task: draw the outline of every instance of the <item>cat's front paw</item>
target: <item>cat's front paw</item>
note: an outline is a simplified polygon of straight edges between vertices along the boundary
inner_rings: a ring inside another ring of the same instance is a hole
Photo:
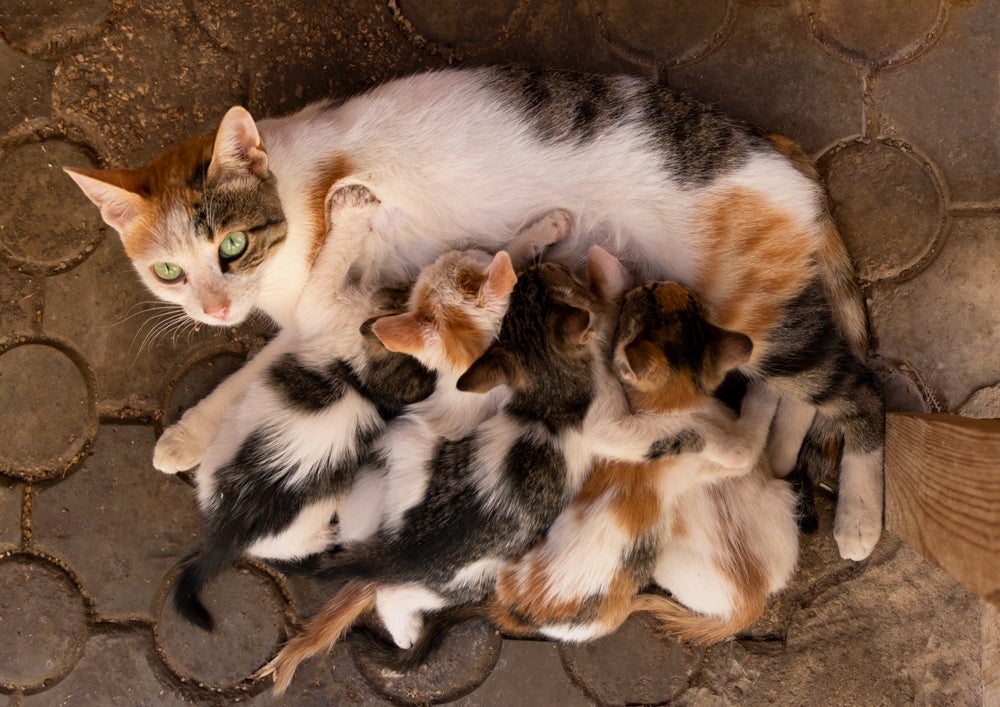
[[[365,208],[377,205],[381,202],[369,188],[361,184],[346,184],[332,190],[327,197],[327,205],[328,213],[349,209]]]
[[[834,535],[841,557],[848,560],[859,561],[866,559],[872,552],[880,537],[882,527],[881,512],[859,504],[845,504],[840,501],[837,509],[834,527]]]
[[[192,469],[201,462],[208,444],[208,440],[204,435],[193,433],[191,424],[186,424],[183,420],[166,429],[157,441],[153,455],[153,467],[160,471],[171,474]]]

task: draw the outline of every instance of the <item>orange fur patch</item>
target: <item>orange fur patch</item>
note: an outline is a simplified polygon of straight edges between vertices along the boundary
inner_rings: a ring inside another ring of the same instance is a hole
[[[773,205],[759,193],[741,188],[730,188],[707,198],[698,209],[704,216],[696,228],[705,240],[705,256],[695,289],[702,295],[714,314],[711,321],[719,327],[749,335],[755,343],[754,358],[764,356],[762,337],[778,323],[784,306],[797,294],[813,276],[813,237],[788,215]]]
[[[416,294],[417,303],[414,311],[418,319],[427,323],[436,330],[440,338],[443,352],[450,365],[457,371],[467,370],[485,351],[486,346],[481,329],[469,315],[459,306],[449,305],[439,306],[433,295],[423,289]],[[471,270],[462,270],[471,281]],[[484,278],[478,273],[480,284]],[[472,293],[478,293],[478,286]]]
[[[809,158],[799,145],[794,141],[784,136],[777,134],[769,134],[768,138],[777,150],[790,160],[797,169],[813,181],[819,181],[819,176],[813,160]]]
[[[338,154],[323,160],[314,180],[308,189],[307,200],[311,221],[312,232],[310,240],[309,260],[310,264],[319,253],[329,234],[325,207],[326,197],[335,183],[351,174],[354,168],[352,164],[342,155]]]

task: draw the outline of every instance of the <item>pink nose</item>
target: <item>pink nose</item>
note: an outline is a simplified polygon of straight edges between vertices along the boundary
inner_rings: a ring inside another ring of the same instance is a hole
[[[230,305],[229,301],[204,307],[203,311],[209,316],[217,319],[224,322],[228,316]]]

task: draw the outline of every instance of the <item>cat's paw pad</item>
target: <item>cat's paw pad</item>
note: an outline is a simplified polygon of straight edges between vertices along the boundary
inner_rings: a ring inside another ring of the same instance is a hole
[[[543,216],[537,225],[538,229],[538,236],[539,241],[536,245],[544,246],[553,244],[559,242],[569,235],[572,230],[574,222],[573,216],[567,211],[562,209],[557,209]]]
[[[178,423],[166,429],[160,437],[155,446],[153,456],[153,467],[160,471],[171,474],[192,469],[200,463],[205,451],[205,444],[188,430],[184,423]]]
[[[335,212],[347,209],[352,209],[368,207],[377,205],[381,202],[368,187],[360,184],[348,184],[334,188],[327,197],[327,206],[328,212]]]
[[[842,503],[837,511],[834,528],[834,535],[841,557],[848,560],[859,561],[866,559],[872,552],[880,537],[882,528],[881,514],[868,508],[863,507],[841,511]]]

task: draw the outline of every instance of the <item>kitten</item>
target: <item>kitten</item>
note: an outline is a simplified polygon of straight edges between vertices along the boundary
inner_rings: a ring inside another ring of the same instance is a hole
[[[544,262],[519,275],[496,341],[458,380],[458,389],[485,393],[502,384],[510,388],[503,409],[467,437],[439,444],[425,473],[425,492],[419,502],[407,508],[398,521],[385,524],[368,540],[353,544],[331,562],[324,575],[346,584],[257,676],[274,675],[276,694],[286,689],[299,662],[331,645],[362,613],[374,607],[398,646],[407,647],[419,635],[424,612],[482,599],[493,584],[496,569],[504,559],[516,556],[536,542],[579,488],[591,465],[583,423],[599,388],[601,354],[611,307],[582,285],[564,267]],[[600,260],[591,260],[591,270],[600,280]],[[608,291],[611,285],[598,284],[598,291]],[[619,275],[612,271],[603,282]]]
[[[196,473],[198,502],[206,521],[199,547],[186,558],[174,590],[174,604],[181,615],[210,631],[214,621],[199,599],[199,592],[226,564],[244,553],[271,560],[296,560],[325,550],[333,540],[331,524],[339,500],[346,495],[378,432],[406,406],[425,398],[434,390],[435,375],[410,356],[388,351],[370,337],[370,320],[379,310],[375,289],[350,281],[351,256],[370,231],[370,216],[378,202],[365,187],[349,186],[333,191],[327,199],[328,218],[345,247],[323,249],[313,267],[297,315],[303,321],[283,334],[287,348],[231,407],[228,423],[219,429]]]
[[[571,215],[558,209],[535,221],[516,235],[506,250],[491,256],[481,250],[449,251],[423,270],[412,290],[408,311],[374,320],[372,332],[388,350],[411,355],[438,376],[434,393],[426,399],[408,407],[406,414],[392,421],[374,447],[372,463],[362,469],[348,498],[342,505],[339,517],[339,540],[346,543],[369,537],[380,525],[398,523],[405,511],[422,498],[426,489],[426,468],[440,443],[462,439],[499,410],[508,395],[504,385],[483,394],[459,390],[456,382],[497,336],[518,271],[539,257],[545,248],[563,239],[572,229]]]
[[[860,560],[869,555],[881,532],[883,407],[874,376],[862,363],[868,340],[866,316],[851,264],[807,161],[788,140],[768,138],[656,83],[638,77],[589,75],[553,70],[478,67],[432,71],[392,81],[339,104],[318,103],[287,117],[255,122],[244,108],[234,107],[224,116],[215,137],[202,137],[170,149],[139,170],[68,170],[121,238],[143,281],[162,299],[180,304],[198,321],[234,325],[255,307],[286,327],[296,309],[309,269],[327,236],[322,200],[333,186],[349,182],[365,183],[382,201],[366,246],[364,271],[403,283],[444,251],[467,245],[499,250],[529,215],[561,207],[572,211],[578,228],[552,254],[562,262],[575,263],[591,243],[603,244],[643,279],[675,280],[701,293],[716,324],[751,337],[755,349],[741,372],[766,381],[781,396],[772,455],[781,476],[791,470],[801,441],[816,415],[843,431],[844,445],[835,533],[842,556]],[[240,370],[160,437],[154,452],[154,466],[167,472],[196,466],[232,400],[267,366],[268,355]]]

